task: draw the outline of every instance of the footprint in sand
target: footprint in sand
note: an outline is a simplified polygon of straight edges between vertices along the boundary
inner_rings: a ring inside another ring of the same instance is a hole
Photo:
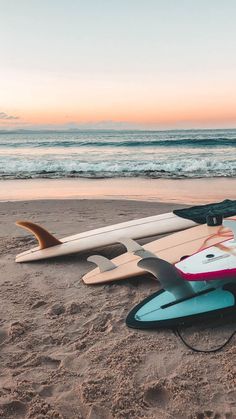
[[[37,355],[36,357],[27,364],[24,365],[27,367],[45,367],[48,369],[56,369],[60,366],[61,362],[60,360],[52,358],[52,357],[44,355],[40,355],[40,356]]]
[[[0,417],[5,418],[3,419],[12,418],[21,418],[25,417],[26,411],[27,413],[27,408],[25,404],[17,400],[11,400],[13,401],[6,402],[2,404],[0,404]]]
[[[112,317],[111,313],[101,313],[87,322],[86,323],[84,326],[87,328],[89,327],[91,332],[101,333],[108,332],[108,333],[112,331],[113,327],[112,322]]]
[[[144,401],[148,406],[164,408],[166,405],[168,401],[168,393],[166,389],[164,387],[159,381],[149,383],[145,384],[144,388],[143,397]]]
[[[233,413],[227,412],[223,413],[215,412],[211,410],[206,410],[202,412],[198,412],[196,415],[196,419],[231,419],[235,419],[235,415]]]
[[[86,419],[104,419],[104,418],[108,419],[112,419],[113,417],[108,411],[99,405],[93,405],[90,410],[86,417]]]
[[[1,344],[7,339],[8,335],[8,334],[7,330],[3,329],[0,329],[0,344]]]
[[[39,391],[39,395],[44,398],[49,398],[53,396],[54,394],[54,387],[56,386],[51,385],[47,385],[45,386]]]
[[[54,317],[60,316],[60,315],[65,313],[65,306],[63,304],[59,303],[55,303],[50,307],[46,313],[46,316],[49,317],[56,318]]]
[[[36,300],[33,304],[32,302],[31,309],[33,310],[43,306],[47,304],[46,301],[42,300]]]
[[[17,371],[18,378],[23,381],[25,380],[30,381],[37,381],[41,380],[42,381],[47,380],[49,375],[51,371],[57,370],[60,366],[61,365],[61,361],[57,359],[52,358],[49,356],[37,356],[32,358],[31,358],[26,362],[23,364],[21,369]]]
[[[13,339],[18,337],[24,334],[25,333],[27,328],[26,325],[18,321],[12,323],[11,324],[8,331],[8,335],[12,337]]]
[[[178,367],[181,361],[182,356],[180,352],[176,350],[175,356],[171,357],[164,352],[154,352],[148,353],[139,370],[136,377],[140,380],[145,380],[149,377],[149,380],[154,380],[158,378],[163,378],[167,377],[175,371]]]
[[[228,391],[222,390],[222,392],[220,393],[218,392],[213,395],[212,400],[216,403],[222,404],[226,402],[229,403],[234,404],[235,406],[236,402],[236,391],[232,390],[233,391]]]
[[[86,354],[78,356],[78,352],[77,351],[66,355],[61,354],[63,358],[61,362],[61,367],[65,369],[66,370],[81,374],[85,373],[88,368],[90,363]]]

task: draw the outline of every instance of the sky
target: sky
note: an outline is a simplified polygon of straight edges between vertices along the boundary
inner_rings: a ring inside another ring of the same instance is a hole
[[[236,0],[42,0],[0,0],[0,37],[1,41],[0,58],[0,129],[65,128],[163,129],[202,128],[236,128]]]

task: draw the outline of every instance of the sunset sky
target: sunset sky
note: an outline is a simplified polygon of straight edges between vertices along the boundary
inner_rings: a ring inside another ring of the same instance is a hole
[[[92,128],[137,128],[160,129],[185,128],[236,128],[236,0],[42,0],[0,0],[0,17],[1,61],[0,70],[0,128],[69,128],[73,127]]]

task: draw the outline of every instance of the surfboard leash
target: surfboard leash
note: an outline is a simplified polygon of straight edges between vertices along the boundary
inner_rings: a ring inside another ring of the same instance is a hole
[[[216,237],[222,237],[222,241],[224,239],[231,238],[233,237],[231,232],[225,231],[225,227],[221,226],[220,226],[217,232],[212,234],[206,238],[202,244],[199,248],[197,252],[199,252],[207,247],[207,243],[212,239]]]
[[[232,334],[229,337],[223,344],[216,348],[207,350],[195,348],[186,341],[183,337],[178,328],[173,328],[175,329],[172,329],[174,334],[178,337],[187,348],[195,352],[200,353],[215,353],[221,351],[225,346],[229,344],[233,337],[236,333],[236,330],[234,330]]]

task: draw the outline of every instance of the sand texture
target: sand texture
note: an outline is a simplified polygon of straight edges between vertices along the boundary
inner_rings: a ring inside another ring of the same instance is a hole
[[[221,353],[205,354],[193,353],[184,346],[170,330],[146,332],[127,329],[125,319],[130,309],[142,299],[158,289],[158,283],[150,277],[136,278],[106,285],[86,286],[80,279],[93,265],[85,260],[90,253],[32,263],[18,264],[14,262],[15,255],[35,245],[34,237],[13,224],[18,219],[29,219],[42,224],[59,238],[65,236],[106,225],[173,210],[174,205],[128,201],[110,201],[68,200],[64,201],[37,201],[0,203],[1,240],[0,283],[1,304],[0,309],[0,417],[6,419],[10,418],[47,419],[56,418],[73,419],[152,418],[231,419],[236,417],[236,337]],[[226,325],[208,325],[183,331],[187,339],[196,346],[207,348],[220,344],[236,327],[236,320]],[[122,253],[122,246],[114,245],[99,252],[110,258]]]

